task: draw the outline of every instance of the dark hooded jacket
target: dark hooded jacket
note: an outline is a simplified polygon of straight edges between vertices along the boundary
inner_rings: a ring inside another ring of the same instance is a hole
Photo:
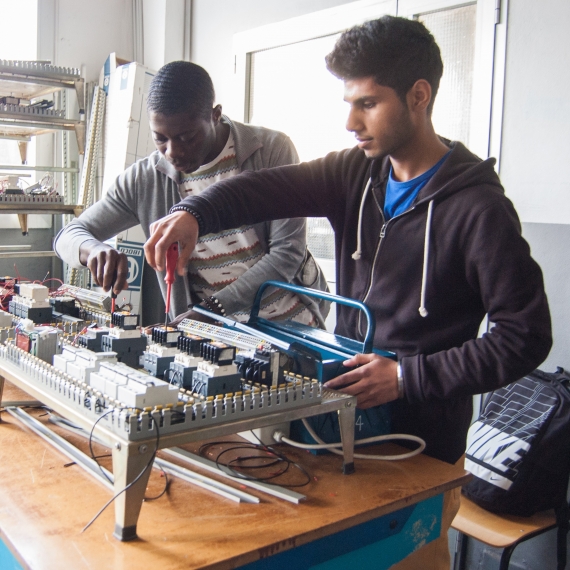
[[[307,163],[247,173],[213,186],[200,196],[182,202],[198,214],[201,234],[268,219],[304,216],[327,217],[335,230],[337,294],[367,303],[376,319],[375,348],[395,350],[403,368],[405,398],[396,402],[392,431],[416,434],[426,440],[428,455],[450,462],[456,462],[465,450],[466,433],[472,417],[472,396],[508,384],[534,369],[545,359],[551,346],[551,323],[541,270],[530,254],[529,246],[521,235],[520,221],[493,168],[494,158],[483,161],[468,151],[461,143],[455,142],[446,161],[421,191],[411,209],[385,222],[383,214],[384,193],[390,164],[388,159],[371,161],[356,147]],[[355,309],[338,306],[336,334],[361,340],[364,328]],[[486,332],[478,337],[478,331],[486,314],[489,322]]]

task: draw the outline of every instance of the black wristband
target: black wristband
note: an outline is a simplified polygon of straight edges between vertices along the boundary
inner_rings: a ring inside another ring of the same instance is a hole
[[[183,211],[192,215],[196,220],[198,224],[199,228],[199,232],[201,235],[203,234],[204,224],[202,216],[197,212],[190,207],[180,203],[170,207],[169,214],[179,211]]]

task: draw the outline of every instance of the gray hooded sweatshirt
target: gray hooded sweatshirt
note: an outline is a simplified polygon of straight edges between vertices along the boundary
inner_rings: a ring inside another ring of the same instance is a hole
[[[119,176],[103,198],[62,229],[54,239],[54,251],[71,267],[82,268],[79,258],[80,245],[86,241],[95,239],[104,241],[131,227],[140,224],[148,240],[150,224],[167,215],[171,207],[181,201],[179,189],[180,175],[159,152],[155,151],[149,156],[134,163]],[[306,223],[304,217],[259,223],[253,225],[266,254],[261,259],[234,282],[217,292],[216,296],[228,314],[249,309],[260,285],[267,280],[292,282],[323,290],[327,288],[322,272],[306,248]],[[229,125],[234,138],[237,162],[241,172],[295,163],[299,160],[292,141],[282,133],[264,128],[233,122],[223,115],[222,121]],[[172,287],[171,306],[171,318],[186,311],[197,300],[192,298],[187,278],[178,277]],[[329,306],[303,296],[302,300],[311,310],[322,325]],[[165,293],[164,275],[156,274],[164,297]],[[272,294],[269,288],[265,294]]]

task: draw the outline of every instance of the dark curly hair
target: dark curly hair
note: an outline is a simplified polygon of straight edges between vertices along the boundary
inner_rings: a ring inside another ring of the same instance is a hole
[[[193,63],[184,61],[173,61],[161,67],[150,83],[147,101],[147,110],[167,115],[172,115],[182,113],[188,113],[197,117],[209,118],[212,111],[215,95],[213,84],[209,75],[205,69]]]
[[[329,71],[338,78],[345,80],[373,77],[377,83],[394,89],[401,100],[405,102],[406,95],[417,80],[424,79],[431,85],[432,97],[427,112],[431,113],[443,70],[443,65],[439,48],[433,36],[421,22],[392,16],[385,16],[349,29],[341,35],[331,53],[326,56],[326,64]]]

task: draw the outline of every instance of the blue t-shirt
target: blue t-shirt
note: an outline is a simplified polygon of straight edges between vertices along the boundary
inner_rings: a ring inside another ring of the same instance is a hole
[[[393,217],[403,213],[410,208],[420,191],[441,166],[451,151],[451,149],[430,169],[417,177],[405,182],[400,182],[393,179],[393,171],[392,166],[386,188],[384,207],[384,214],[386,221]]]

